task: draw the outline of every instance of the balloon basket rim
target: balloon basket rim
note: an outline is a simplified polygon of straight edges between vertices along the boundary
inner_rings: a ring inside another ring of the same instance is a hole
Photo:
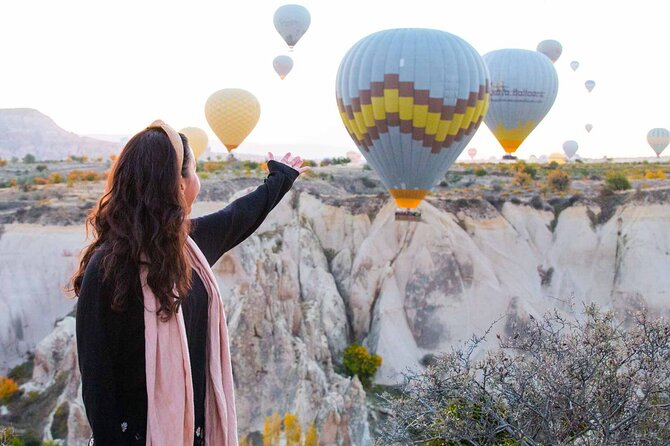
[[[421,222],[421,211],[416,210],[412,209],[397,209],[395,212],[395,221],[406,221]]]

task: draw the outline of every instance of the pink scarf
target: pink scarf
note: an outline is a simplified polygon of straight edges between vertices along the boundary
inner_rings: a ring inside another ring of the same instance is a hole
[[[147,284],[147,269],[142,267],[140,274],[145,306],[144,318],[145,324],[145,351],[148,406],[146,446],[179,445],[192,446],[194,437],[194,410],[193,393],[189,354],[182,309],[167,322],[161,322],[155,311],[159,306],[154,294]],[[209,296],[209,326],[207,342],[207,368],[205,412],[206,422],[205,442],[209,446],[238,446],[236,413],[232,370],[225,313],[218,285],[206,259],[194,241],[189,237],[185,246],[187,257],[204,284]]]

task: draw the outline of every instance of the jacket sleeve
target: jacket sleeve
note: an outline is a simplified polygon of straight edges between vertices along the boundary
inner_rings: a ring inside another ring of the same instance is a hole
[[[85,272],[77,304],[76,317],[76,337],[79,366],[82,382],[82,394],[88,420],[91,427],[96,446],[121,445],[125,444],[120,427],[112,360],[112,339],[107,331],[106,312],[111,311],[108,300],[104,298],[102,275],[98,268],[95,254]]]
[[[276,206],[290,189],[294,181],[299,175],[298,171],[282,163],[271,160],[268,164],[269,174],[262,184],[254,191],[236,200],[221,210],[211,214],[191,220],[192,225],[191,236],[206,257],[210,266],[214,265],[221,256],[251,235],[262,223],[271,210]]]

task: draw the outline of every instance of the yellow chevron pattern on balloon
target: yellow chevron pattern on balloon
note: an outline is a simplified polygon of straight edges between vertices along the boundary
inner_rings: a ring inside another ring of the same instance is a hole
[[[260,103],[254,95],[244,89],[230,89],[220,90],[212,94],[208,99],[205,106],[205,112],[208,123],[214,132],[228,150],[229,152],[240,145],[253,129],[259,120],[260,114]]]
[[[492,132],[503,148],[508,153],[514,153],[525,139],[532,131],[536,127],[537,123],[529,120],[517,127],[510,129],[506,129],[501,123]]]
[[[415,104],[415,97],[399,97],[399,89],[383,89],[383,96],[372,96],[369,104],[360,104],[360,111],[350,110],[340,107],[340,117],[348,131],[361,145],[370,133],[369,129],[377,127],[381,121],[384,125],[393,126],[393,120],[391,116],[396,115],[400,121],[410,122],[412,128],[423,129],[424,135],[435,136],[434,141],[442,143],[450,136],[454,136],[461,132],[465,132],[483,116],[488,109],[490,96],[488,92],[481,94],[474,104],[466,107],[464,112],[452,114],[451,119],[442,119],[442,111],[430,111],[428,104]],[[458,101],[466,101],[465,98]]]

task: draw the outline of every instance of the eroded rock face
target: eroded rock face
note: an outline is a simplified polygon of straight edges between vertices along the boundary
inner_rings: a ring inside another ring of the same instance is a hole
[[[296,414],[305,431],[313,419],[319,431],[321,444],[354,445],[371,444],[365,395],[359,381],[336,374],[345,347],[356,340],[384,358],[374,381],[381,384],[397,384],[406,368],[419,368],[422,358],[460,345],[476,333],[482,333],[495,322],[493,333],[504,333],[553,307],[566,312],[591,301],[626,314],[643,306],[658,314],[670,313],[667,292],[670,287],[670,208],[665,204],[624,204],[605,224],[594,224],[587,203],[565,209],[552,226],[553,213],[520,205],[504,204],[500,211],[485,202],[458,210],[435,199],[423,203],[421,223],[395,222],[392,202],[368,212],[357,202],[355,207],[335,206],[306,192],[291,191],[253,236],[223,256],[213,268],[222,292],[230,331],[240,435],[262,432],[265,418],[275,412]],[[47,351],[36,357],[34,386],[53,380],[53,370],[72,370],[61,400],[80,401],[76,365],[65,333],[72,322],[63,322],[44,344]],[[84,438],[85,417],[79,401],[69,407],[71,431]],[[210,202],[198,204],[195,214],[217,210],[225,204]],[[17,288],[34,277],[18,270],[11,274]],[[18,338],[18,328],[9,321],[0,328]],[[48,354],[48,348],[58,348],[59,353]],[[20,230],[9,224],[7,232]],[[42,249],[34,245],[32,255]],[[10,276],[2,276],[6,287]],[[22,336],[29,336],[24,325]]]

